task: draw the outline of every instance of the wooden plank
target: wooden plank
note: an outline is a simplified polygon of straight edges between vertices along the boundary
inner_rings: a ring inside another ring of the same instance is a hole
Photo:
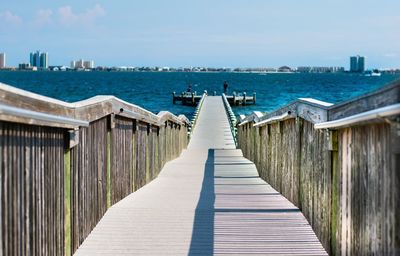
[[[111,133],[109,130],[107,133],[107,190],[107,209],[111,207],[111,185]]]
[[[112,206],[92,232],[77,251],[75,255],[113,255],[122,254],[161,255],[165,254],[178,255],[197,254],[201,255],[218,254],[245,254],[256,253],[266,255],[273,253],[289,254],[295,252],[301,254],[327,255],[305,218],[298,209],[264,181],[259,178],[254,164],[243,157],[241,151],[235,149],[227,118],[221,98],[207,97],[192,138],[187,150],[177,159],[166,164],[159,176],[149,184]],[[146,146],[146,126],[138,125],[138,159],[145,159],[150,150]],[[170,149],[176,147],[177,129],[169,125],[166,129],[165,148]],[[146,167],[141,160],[137,160],[137,173],[142,179],[146,177]],[[211,122],[215,129],[208,128]]]
[[[72,243],[71,238],[72,240],[71,231],[71,217],[72,219],[71,210],[71,201],[72,203],[71,196],[72,192],[71,183],[72,176],[71,169],[71,153],[70,149],[66,149],[64,156],[64,166],[65,164],[64,171],[64,215],[64,247],[65,255],[71,255]]]
[[[400,239],[395,234],[397,208],[393,206],[398,197],[399,189],[392,184],[399,179],[395,164],[398,153],[391,154],[389,150],[398,149],[398,128],[390,128],[396,126],[395,117],[380,124],[368,124],[351,128],[342,129],[338,131],[336,145],[330,145],[329,133],[325,131],[315,131],[311,123],[303,120],[304,125],[299,126],[296,131],[292,128],[290,119],[280,123],[267,125],[265,131],[261,131],[261,138],[252,139],[256,130],[249,125],[244,125],[238,129],[238,136],[239,144],[245,155],[256,163],[261,177],[267,180],[275,188],[296,204],[300,206],[302,211],[311,224],[317,235],[328,252],[334,255],[345,254],[375,254],[380,255],[393,254],[397,250]],[[292,190],[295,186],[296,161],[300,164],[300,184],[298,192],[299,205],[295,200],[296,189]],[[377,95],[372,94],[360,100],[368,101],[376,99]],[[266,158],[260,162],[258,153],[253,151],[260,150],[260,154]],[[260,140],[264,147],[259,149],[256,140]],[[398,86],[392,86],[391,90],[398,90]],[[298,150],[293,152],[296,143]]]

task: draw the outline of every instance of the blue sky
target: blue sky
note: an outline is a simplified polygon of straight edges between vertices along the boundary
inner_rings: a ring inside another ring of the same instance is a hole
[[[29,52],[37,49],[49,52],[50,65],[68,65],[71,60],[81,58],[95,60],[96,65],[163,66],[266,67],[311,65],[340,66],[348,67],[348,56],[356,54],[367,56],[367,67],[374,68],[400,67],[400,0],[373,1],[369,0],[301,0],[274,1],[260,0],[245,1],[239,0],[196,0],[142,1],[130,0],[106,1],[12,0],[0,0],[0,52],[7,52],[7,65],[16,65],[21,62],[28,62]]]

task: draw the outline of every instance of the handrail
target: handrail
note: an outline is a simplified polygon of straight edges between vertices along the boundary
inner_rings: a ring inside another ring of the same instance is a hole
[[[188,119],[183,116],[178,117],[169,112],[163,111],[157,115],[143,108],[120,99],[113,96],[97,96],[73,103],[69,103],[30,92],[0,83],[0,100],[1,104],[39,113],[44,113],[51,116],[61,116],[68,119],[85,121],[86,122],[93,122],[111,114],[120,115],[136,119],[159,126],[160,126],[167,120],[176,123],[190,125]],[[37,125],[56,126],[61,126],[57,124],[52,125],[51,122],[44,120],[42,115],[42,119],[38,118],[35,122],[33,119],[19,117],[19,122],[29,124],[33,122]],[[17,118],[10,114],[6,118],[3,116],[3,121],[12,121]],[[44,124],[39,122],[45,122]]]
[[[262,113],[258,111],[254,111],[249,115],[248,116],[240,115],[239,118],[240,124],[239,122],[238,126],[242,126],[250,122],[254,122],[255,123],[260,122],[260,118],[263,117],[263,113]]]
[[[187,135],[191,136],[193,132],[195,126],[197,122],[200,111],[202,106],[204,102],[205,97],[207,96],[207,92],[205,91],[202,96],[199,102],[196,107],[194,114],[191,121],[191,127],[189,127],[189,134]]]
[[[223,92],[222,97],[227,115],[228,115],[228,119],[229,121],[232,134],[235,144],[236,147],[237,145],[237,130],[236,126],[237,120],[235,115],[227,99],[225,94]]]
[[[398,104],[400,100],[400,80],[397,80],[377,90],[340,103],[334,104],[310,98],[300,98],[288,104],[260,117],[254,115],[250,115],[240,118],[241,123],[237,126],[241,126],[250,122],[256,123],[253,126],[258,126],[291,117],[284,114],[287,113],[295,113],[294,117],[299,117],[315,125],[315,129],[323,129],[319,127],[339,127],[343,126],[342,122],[347,122],[343,125],[347,125],[348,120],[352,120],[355,116],[357,119],[350,122],[363,122],[361,121],[357,121],[361,114],[362,119],[366,117],[362,113],[372,113],[370,117],[367,118],[376,119],[377,117],[371,112],[373,108],[377,109],[384,110],[386,106]]]
[[[127,109],[121,108],[120,107],[120,111],[118,114],[120,115],[129,117],[134,119],[152,124],[156,126],[160,126],[164,123],[160,120],[156,121],[148,120],[146,118],[135,112]],[[160,118],[161,119],[165,115],[171,114],[168,112],[163,112],[165,111],[158,113],[163,115],[158,115]],[[176,120],[179,124],[183,124],[184,123],[180,120]]]
[[[62,116],[58,116],[29,110],[15,107],[2,104],[0,104],[0,115],[0,119],[4,119],[1,116],[7,115],[12,116],[31,119],[57,124],[58,126],[75,127],[89,127],[89,122]]]
[[[347,117],[340,119],[332,121],[315,124],[314,127],[316,129],[331,129],[347,127],[351,126],[355,124],[370,121],[376,119],[383,118],[400,114],[400,102],[399,104],[395,104],[388,106],[376,109]]]
[[[282,114],[282,115],[271,117],[262,121],[258,122],[253,125],[255,127],[257,127],[265,125],[272,123],[281,121],[292,118],[295,118],[297,115],[291,111],[289,111]]]
[[[252,121],[249,120],[246,120],[238,124],[238,126],[242,126]]]

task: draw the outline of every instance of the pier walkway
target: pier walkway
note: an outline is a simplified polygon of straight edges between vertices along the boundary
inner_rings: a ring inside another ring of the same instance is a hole
[[[325,251],[302,213],[290,202],[260,178],[254,164],[242,156],[242,152],[235,147],[223,103],[222,97],[205,97],[192,138],[187,148],[178,159],[168,162],[156,179],[111,207],[76,252],[76,255],[201,255],[224,254],[248,254],[271,255],[277,254],[316,255],[326,255]]]

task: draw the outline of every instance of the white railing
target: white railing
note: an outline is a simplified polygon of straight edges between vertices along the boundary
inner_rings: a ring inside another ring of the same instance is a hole
[[[197,105],[193,116],[191,122],[191,127],[189,127],[189,130],[188,135],[191,136],[193,132],[195,126],[197,122],[200,112],[202,106],[204,102],[205,97],[207,96],[207,92],[205,91],[202,96],[202,97]]]
[[[222,97],[227,115],[228,115],[228,119],[230,124],[230,127],[235,144],[236,147],[237,145],[237,127],[236,129],[237,120],[235,115],[227,99],[225,94],[222,94]]]

